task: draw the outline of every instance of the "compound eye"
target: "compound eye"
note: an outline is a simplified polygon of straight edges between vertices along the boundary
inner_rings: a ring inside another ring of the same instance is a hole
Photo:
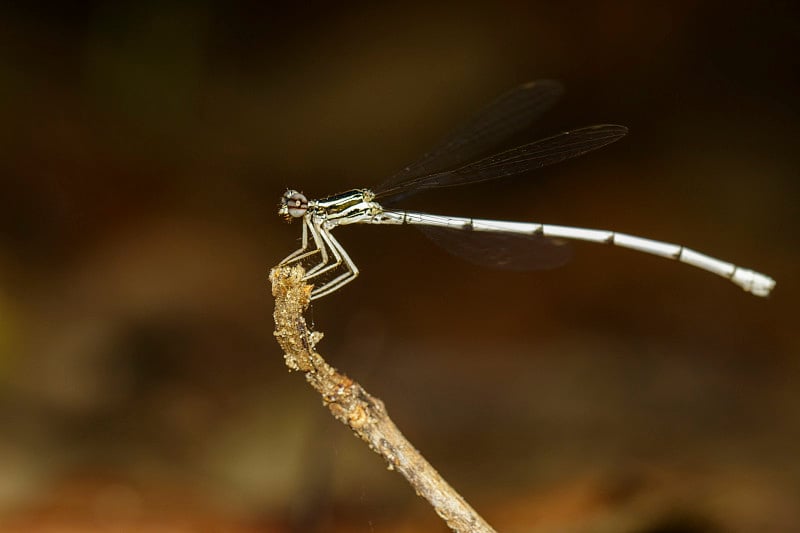
[[[304,216],[308,208],[308,199],[301,193],[293,190],[289,190],[284,194],[283,203],[286,207],[286,213],[290,216],[296,218],[300,218]]]

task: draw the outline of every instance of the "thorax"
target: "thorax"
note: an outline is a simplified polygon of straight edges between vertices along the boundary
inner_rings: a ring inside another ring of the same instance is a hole
[[[374,193],[366,189],[355,189],[323,198],[309,203],[309,213],[318,220],[324,220],[329,228],[339,225],[349,224],[368,221],[381,212],[382,208],[378,203],[373,201]]]

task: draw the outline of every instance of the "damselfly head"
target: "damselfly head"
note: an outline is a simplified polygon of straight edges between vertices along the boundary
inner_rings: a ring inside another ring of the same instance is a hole
[[[293,218],[300,218],[304,216],[308,208],[308,200],[303,194],[295,190],[287,190],[282,197],[279,209],[279,215],[283,216],[289,221]]]

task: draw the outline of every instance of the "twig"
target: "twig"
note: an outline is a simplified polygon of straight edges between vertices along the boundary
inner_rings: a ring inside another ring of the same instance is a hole
[[[370,395],[357,383],[330,366],[314,348],[323,333],[310,331],[303,316],[310,300],[311,287],[302,281],[304,270],[299,266],[274,268],[270,274],[273,295],[276,301],[274,316],[276,327],[275,335],[284,352],[286,365],[291,369],[304,372],[307,380],[321,395],[324,403],[338,420],[345,424],[373,450],[385,459],[389,468],[402,474],[420,496],[426,499],[452,530],[459,533],[496,533],[439,474],[402,434],[391,420],[382,401]]]

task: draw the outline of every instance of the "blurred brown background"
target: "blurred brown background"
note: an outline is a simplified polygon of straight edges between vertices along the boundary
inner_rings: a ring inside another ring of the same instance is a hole
[[[314,197],[376,183],[410,161],[495,95],[532,78],[560,78],[568,88],[563,103],[544,120],[545,133],[596,123],[625,123],[631,134],[615,146],[523,179],[421,195],[402,205],[433,212],[613,229],[682,244],[772,275],[779,282],[772,298],[761,300],[708,273],[634,252],[578,243],[572,263],[555,271],[520,273],[484,270],[452,258],[410,228],[348,227],[336,233],[363,272],[359,280],[313,306],[313,321],[327,334],[319,350],[383,401],[407,436],[499,531],[631,532],[800,531],[800,422],[797,258],[799,9],[795,2],[622,2],[381,4],[226,2],[33,3],[0,11],[0,531],[317,531],[386,532],[447,530],[406,484],[332,419],[300,376],[288,374],[273,338],[267,270],[296,247],[301,228],[276,217],[278,198],[290,186]]]

